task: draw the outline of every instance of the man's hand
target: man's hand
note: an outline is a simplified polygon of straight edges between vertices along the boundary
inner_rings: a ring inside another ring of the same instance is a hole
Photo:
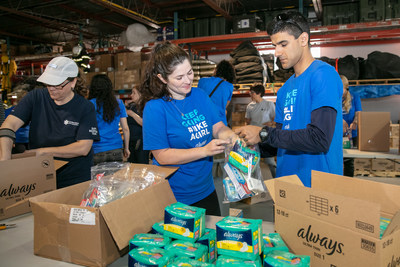
[[[262,141],[261,140],[259,134],[262,128],[258,126],[251,125],[247,125],[239,128],[235,130],[235,133],[239,135],[239,137],[244,139],[245,142],[249,145],[253,145],[258,143]]]

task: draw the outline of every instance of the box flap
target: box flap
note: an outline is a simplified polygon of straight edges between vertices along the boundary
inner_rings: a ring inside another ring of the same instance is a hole
[[[386,229],[382,237],[383,238],[384,238],[389,235],[390,235],[394,232],[399,230],[400,228],[400,211],[398,211],[392,218],[390,223]]]
[[[379,237],[380,221],[380,205],[375,203],[339,195],[321,190],[305,187],[283,181],[278,179],[275,183],[275,187],[276,205],[322,220],[374,237]]]
[[[270,194],[273,201],[275,202],[275,181],[280,180],[278,181],[283,181],[294,184],[301,185],[299,186],[304,186],[303,184],[297,175],[292,175],[290,176],[286,176],[272,179],[264,181],[264,183],[268,190]]]
[[[145,233],[151,230],[150,226],[157,222],[162,220],[164,216],[164,210],[166,206],[176,202],[175,198],[167,180],[165,180],[157,184],[151,186],[145,189],[118,200],[112,202],[99,208],[112,235],[119,249],[121,250],[129,244],[129,240],[136,234],[141,233]]]
[[[312,188],[330,192],[341,195],[364,200],[377,203],[381,205],[381,212],[393,215],[400,209],[400,186],[361,179],[353,177],[347,177],[316,171],[312,171]]]
[[[57,170],[62,167],[68,163],[68,161],[58,160],[54,160],[54,166],[55,170]]]

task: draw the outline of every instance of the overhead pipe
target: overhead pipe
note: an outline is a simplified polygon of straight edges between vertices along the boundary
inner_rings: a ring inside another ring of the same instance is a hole
[[[137,21],[156,29],[161,28],[158,24],[160,23],[150,18],[124,7],[114,3],[107,0],[88,0],[91,2],[100,5],[107,8],[120,14],[125,15]]]

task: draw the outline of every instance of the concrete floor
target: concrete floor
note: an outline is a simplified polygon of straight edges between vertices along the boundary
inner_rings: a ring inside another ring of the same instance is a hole
[[[222,216],[229,216],[229,208],[241,209],[243,212],[243,218],[261,219],[265,221],[273,222],[273,204],[272,200],[270,200],[263,202],[250,205],[242,202],[228,203],[223,203],[224,196],[222,180],[222,169],[214,170],[214,182],[216,187],[221,209]],[[398,185],[400,186],[400,177],[393,178],[381,177],[357,177],[357,178]],[[268,166],[261,161],[261,166],[264,179],[272,179]]]

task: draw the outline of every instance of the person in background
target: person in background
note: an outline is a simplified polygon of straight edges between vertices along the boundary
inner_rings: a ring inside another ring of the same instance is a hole
[[[229,114],[227,113],[227,109],[232,97],[233,89],[233,84],[235,80],[235,70],[232,64],[225,60],[223,60],[217,64],[213,77],[209,77],[201,78],[198,83],[198,87],[204,90],[206,94],[210,97],[217,107],[220,114],[225,118],[223,121],[225,125],[228,125]]]
[[[15,137],[15,132],[24,125],[30,123],[29,140],[30,149],[35,152],[37,156],[50,155],[57,159],[69,162],[57,170],[57,189],[90,180],[91,176],[90,171],[93,157],[92,148],[93,140],[99,140],[95,109],[91,103],[74,92],[78,73],[78,67],[72,59],[60,56],[52,59],[48,64],[44,72],[37,80],[44,84],[46,88],[33,90],[26,95],[13,110],[0,128],[0,160],[9,160],[11,156],[11,151]]]
[[[20,127],[16,132],[16,138],[15,143],[12,149],[12,154],[16,154],[25,152],[25,150],[29,149],[29,125],[25,125],[27,126]],[[17,94],[18,96],[16,104],[28,93],[33,90],[36,86],[36,79],[28,78],[19,86],[16,86],[15,90],[22,92],[22,94]],[[15,106],[13,106],[5,110],[5,115],[6,117],[11,114],[11,113]],[[19,90],[16,88],[20,88]]]
[[[82,69],[79,69],[79,73],[77,78],[77,82],[75,88],[75,92],[80,95],[86,99],[88,99],[89,92],[87,84],[85,79],[84,78],[85,73],[84,73]]]
[[[4,105],[2,100],[0,103],[0,126],[1,126],[5,119],[5,110]]]
[[[116,98],[113,92],[113,88],[111,80],[104,74],[98,74],[92,78],[89,90],[89,99],[95,107],[100,137],[100,141],[93,143],[94,157],[94,163],[95,165],[102,162],[112,162],[117,161],[122,162],[125,155],[126,158],[130,156],[129,143],[130,137],[129,128],[127,122],[127,115],[125,107],[122,100]],[[123,140],[119,131],[119,125],[121,126],[123,134],[124,140]]]
[[[357,113],[362,111],[361,100],[357,93],[350,93],[349,88],[349,83],[347,77],[343,75],[340,75],[343,85],[342,105],[343,123],[343,135],[348,136],[353,144],[353,148],[358,146],[357,130],[357,117],[358,119]],[[352,177],[354,174],[354,158],[344,158],[344,175]]]
[[[267,31],[275,50],[275,55],[280,61],[284,70],[293,67],[294,73],[278,91],[276,103],[276,129],[268,126],[262,127],[249,125],[243,127],[237,131],[250,144],[262,142],[264,152],[268,152],[269,148],[277,148],[277,168],[276,173],[277,177],[296,174],[307,188],[311,186],[311,171],[314,170],[341,175],[343,174],[343,166],[341,96],[343,92],[342,83],[338,74],[333,67],[324,62],[314,59],[310,50],[310,30],[307,20],[298,12],[290,11],[276,16],[267,27]],[[272,154],[275,149],[270,149]]]
[[[246,108],[246,112],[245,116],[247,125],[254,125],[262,127],[265,126],[274,126],[275,112],[275,106],[273,102],[265,100],[263,97],[265,94],[265,87],[261,84],[255,84],[250,87],[250,95],[252,102],[249,103]]]
[[[274,126],[275,110],[275,105],[272,101],[268,101],[263,98],[265,94],[265,87],[261,84],[255,84],[250,87],[250,95],[252,102],[250,102],[246,108],[246,112],[245,116],[246,120],[246,125],[253,125],[261,127],[268,126]],[[276,166],[275,157],[265,157],[265,163],[268,165],[272,175],[272,177],[276,177]]]
[[[151,150],[154,157],[153,164],[164,166],[175,166],[180,168],[169,178],[169,183],[177,201],[206,209],[206,213],[210,215],[220,215],[221,213],[212,175],[213,156],[224,152],[226,145],[236,141],[237,137],[232,130],[223,123],[224,117],[218,111],[208,95],[201,89],[192,86],[194,75],[189,56],[183,49],[173,44],[168,42],[158,44],[154,47],[140,88],[141,96],[139,103],[139,111],[143,110],[143,127],[144,149]]]
[[[140,98],[140,93],[136,88],[132,88],[131,94],[130,95],[131,99],[127,107],[127,112],[128,116],[127,121],[129,128],[130,133],[130,137],[129,148],[131,153],[128,159],[128,162],[134,163],[149,164],[149,150],[143,150],[143,136],[142,131],[143,119],[139,114],[137,110],[137,104]]]

